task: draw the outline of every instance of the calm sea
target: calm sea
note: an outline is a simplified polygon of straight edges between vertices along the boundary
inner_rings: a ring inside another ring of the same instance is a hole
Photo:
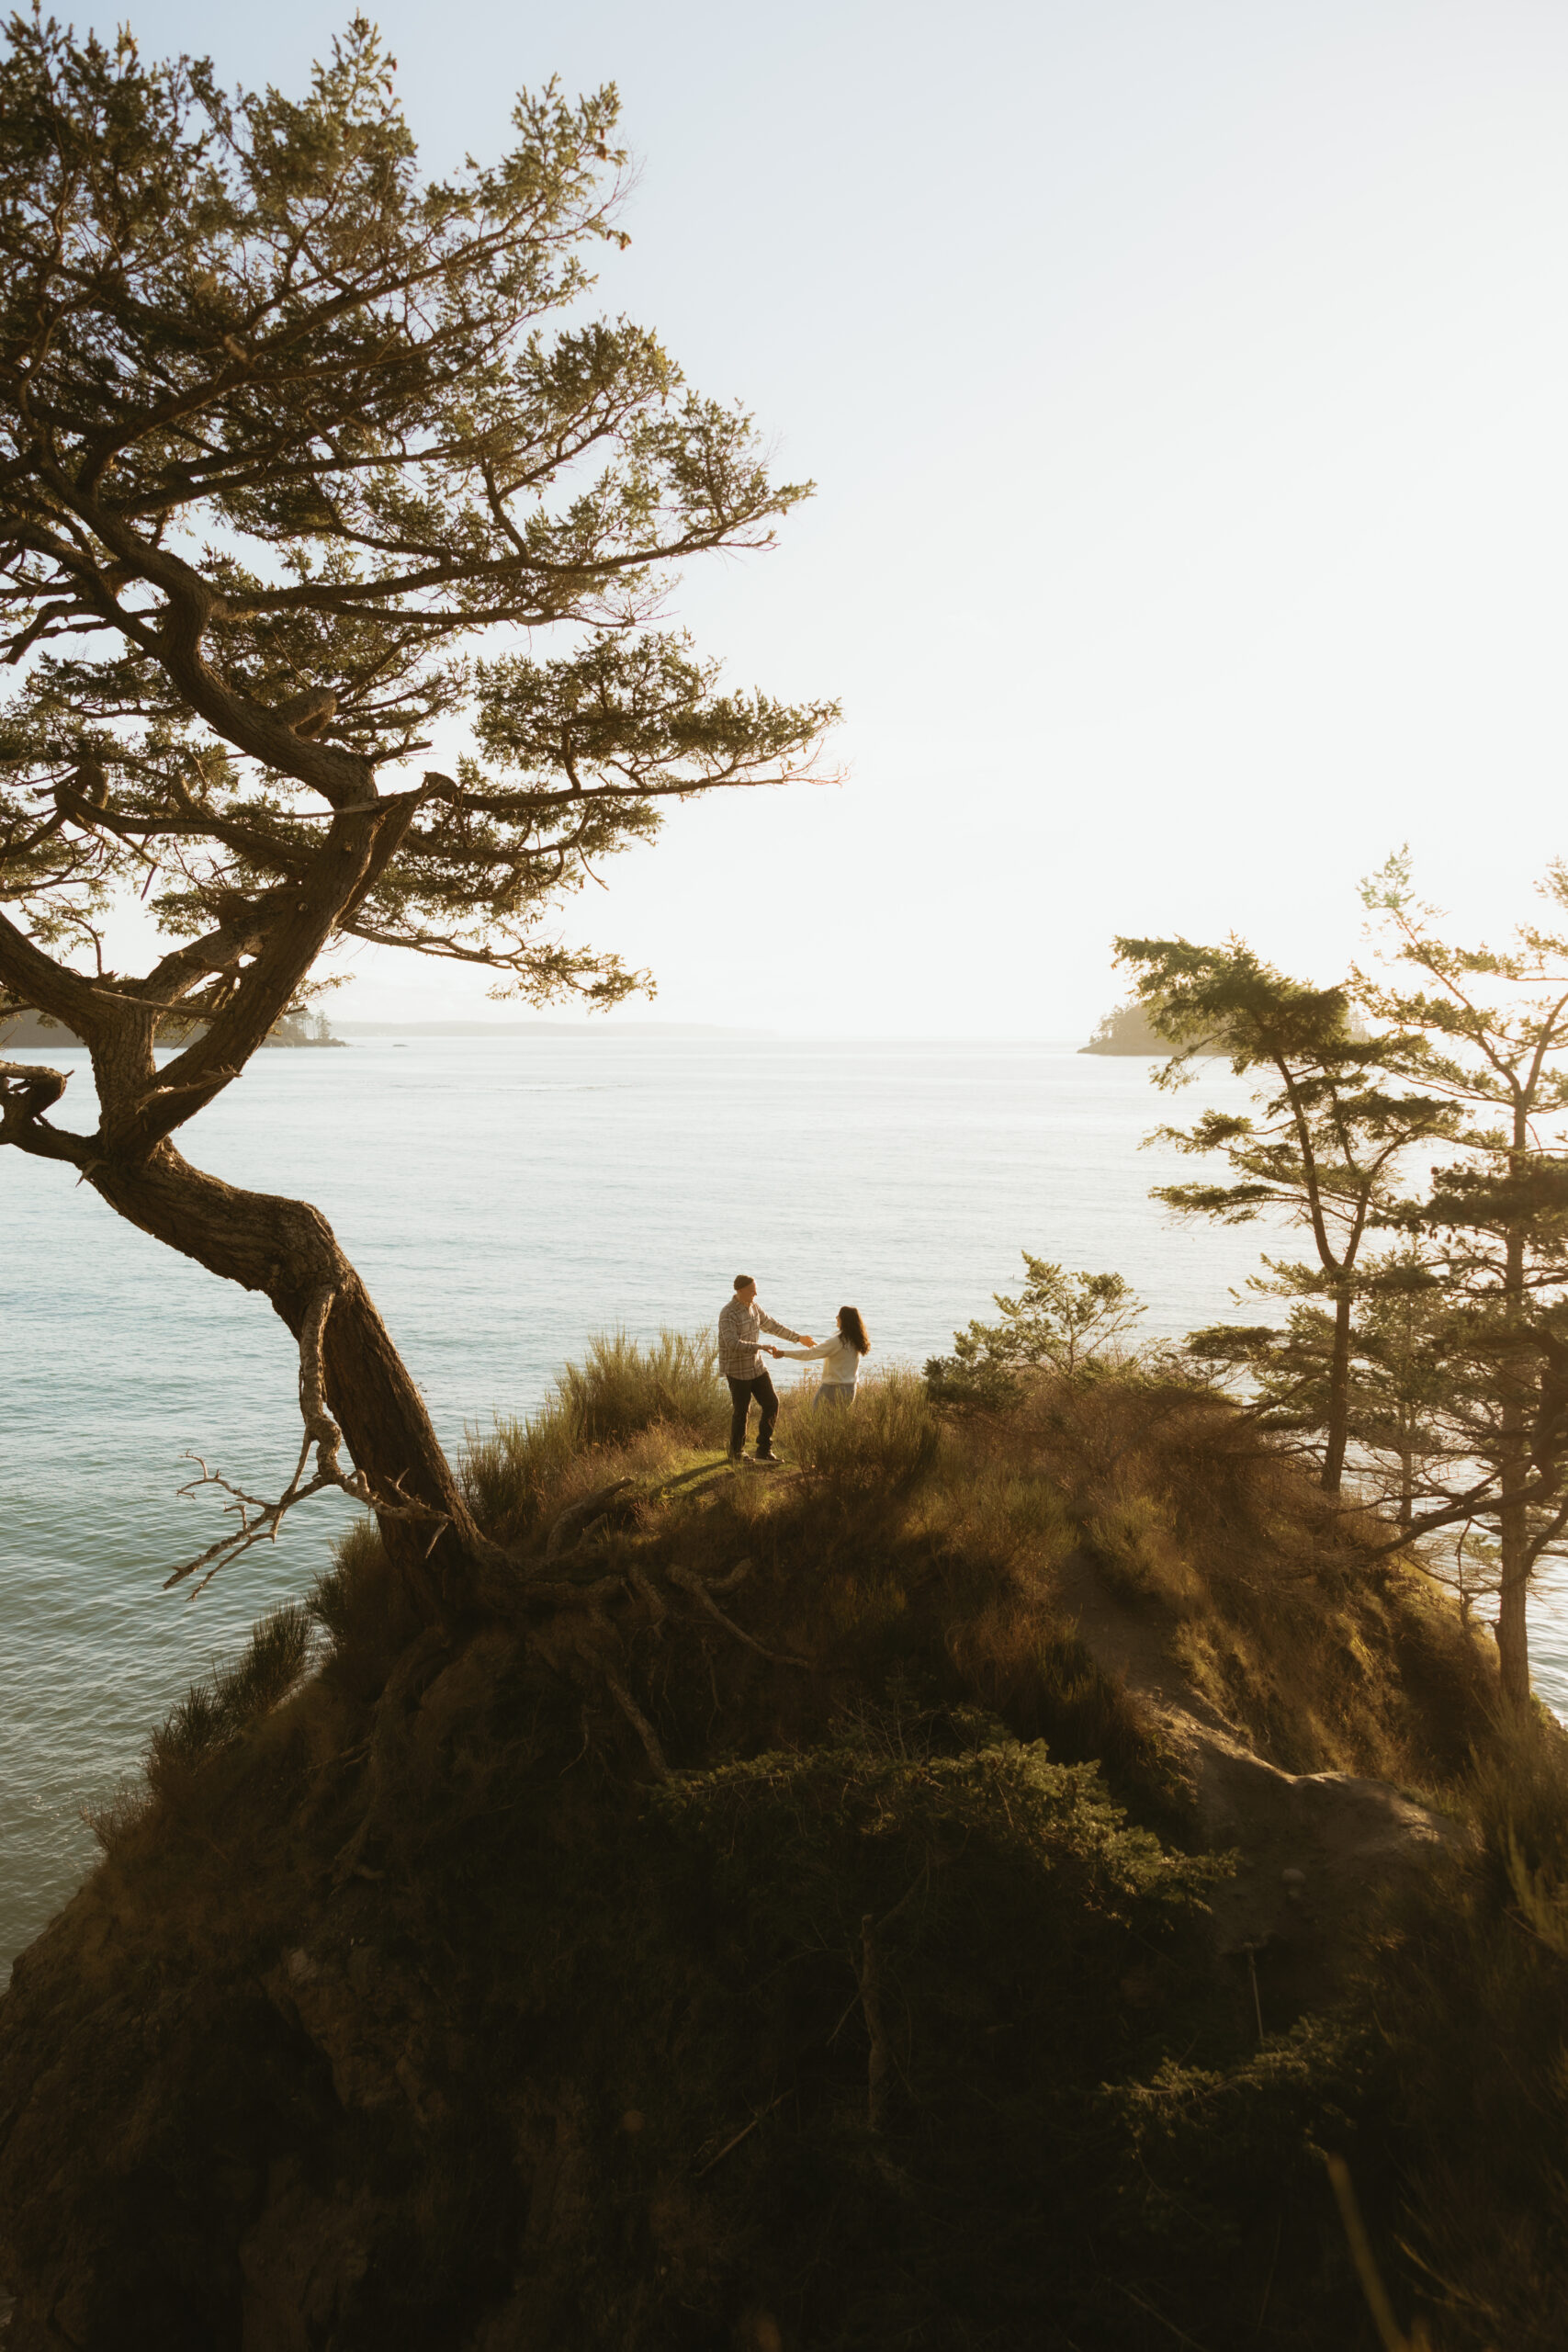
[[[1019,1250],[1126,1275],[1148,1304],[1147,1331],[1174,1336],[1230,1311],[1227,1291],[1257,1268],[1258,1232],[1174,1229],[1146,1192],[1183,1164],[1139,1141],[1167,1109],[1141,1061],[1079,1057],[1069,1046],[1007,1043],[849,1043],[544,1030],[488,1039],[365,1040],[342,1052],[269,1052],[182,1138],[190,1157],[229,1180],[310,1198],[328,1216],[377,1298],[447,1442],[538,1403],[555,1370],[593,1329],[709,1324],[742,1269],[780,1319],[819,1333],[846,1298],[861,1306],[879,1355],[921,1360],[1020,1276]],[[160,1590],[162,1576],[221,1532],[213,1500],[177,1495],[196,1451],[256,1493],[280,1489],[298,1448],[293,1349],[270,1310],[122,1224],[64,1170],[3,1153],[5,1446],[0,1466],[0,1962],[8,1962],[68,1896],[95,1851],[80,1815],[134,1766],[150,1724],[272,1604],[308,1587],[346,1509],[323,1499],[302,1508],[275,1548],[251,1553],[197,1599]],[[1532,1631],[1539,1688],[1568,1705],[1568,1596],[1546,1591]],[[63,1113],[72,1125],[94,1124],[85,1055],[56,1052],[76,1070]],[[1239,1083],[1218,1071],[1190,1091],[1180,1107],[1242,1100]]]

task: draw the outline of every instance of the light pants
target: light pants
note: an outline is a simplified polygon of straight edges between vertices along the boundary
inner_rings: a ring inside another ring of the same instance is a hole
[[[818,1384],[815,1394],[813,1410],[818,1410],[826,1407],[846,1407],[852,1403],[855,1394],[855,1385],[852,1383],[830,1383],[823,1382]]]

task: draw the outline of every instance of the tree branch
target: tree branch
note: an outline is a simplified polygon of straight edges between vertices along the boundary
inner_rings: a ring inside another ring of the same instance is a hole
[[[255,1498],[209,1468],[203,1457],[191,1453],[184,1458],[198,1462],[201,1475],[178,1490],[186,1495],[204,1486],[215,1486],[234,1498],[224,1510],[239,1518],[239,1527],[164,1578],[164,1590],[199,1574],[195,1590],[200,1592],[224,1566],[262,1541],[276,1542],[278,1528],[289,1510],[318,1493],[333,1487],[383,1517],[422,1521],[430,1526],[432,1544],[448,1522],[446,1514],[384,1487],[377,1491],[360,1470],[344,1471],[338,1455],[343,1433],[326,1408],[322,1340],[336,1290],[324,1284],[312,1293],[299,1336],[299,1401],[304,1434],[299,1458],[288,1486],[276,1502]],[[308,1480],[305,1474],[312,1445],[315,1449],[315,1471]]]

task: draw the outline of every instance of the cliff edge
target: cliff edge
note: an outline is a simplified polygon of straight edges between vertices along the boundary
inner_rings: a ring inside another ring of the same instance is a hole
[[[145,1776],[102,1821],[103,1864],[21,1962],[0,2011],[0,2274],[17,2298],[7,2352],[54,2346],[292,2352],[407,2344],[472,2352],[817,2347],[1273,2347],[1374,2344],[1320,2152],[1346,2154],[1399,2303],[1432,2312],[1439,2345],[1547,2345],[1567,2271],[1543,2154],[1566,1962],[1519,1917],[1506,1840],[1546,1902],[1564,1779],[1550,1725],[1497,1728],[1492,1659],[1415,1561],[1371,1557],[1370,1533],[1213,1397],[1116,1376],[1040,1386],[1006,1416],[943,1417],[908,1380],[874,1385],[849,1416],[787,1415],[782,1474],[729,1472],[699,1408],[678,1424],[656,1382],[604,1398],[592,1428],[511,1427],[469,1458],[472,1498],[519,1567],[510,1622],[431,1629],[412,1619],[368,1527],[353,1532],[308,1608],[283,1612],[153,1737]],[[1458,2020],[1484,1998],[1492,2057],[1481,2070]],[[529,1608],[546,1584],[581,1589],[582,1607]]]

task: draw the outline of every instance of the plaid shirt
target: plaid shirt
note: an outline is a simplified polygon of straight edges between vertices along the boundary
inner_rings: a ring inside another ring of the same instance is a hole
[[[758,1342],[761,1331],[804,1345],[803,1336],[772,1318],[753,1303],[745,1305],[736,1296],[721,1311],[717,1323],[720,1372],[726,1377],[748,1382],[758,1377],[764,1369]]]

